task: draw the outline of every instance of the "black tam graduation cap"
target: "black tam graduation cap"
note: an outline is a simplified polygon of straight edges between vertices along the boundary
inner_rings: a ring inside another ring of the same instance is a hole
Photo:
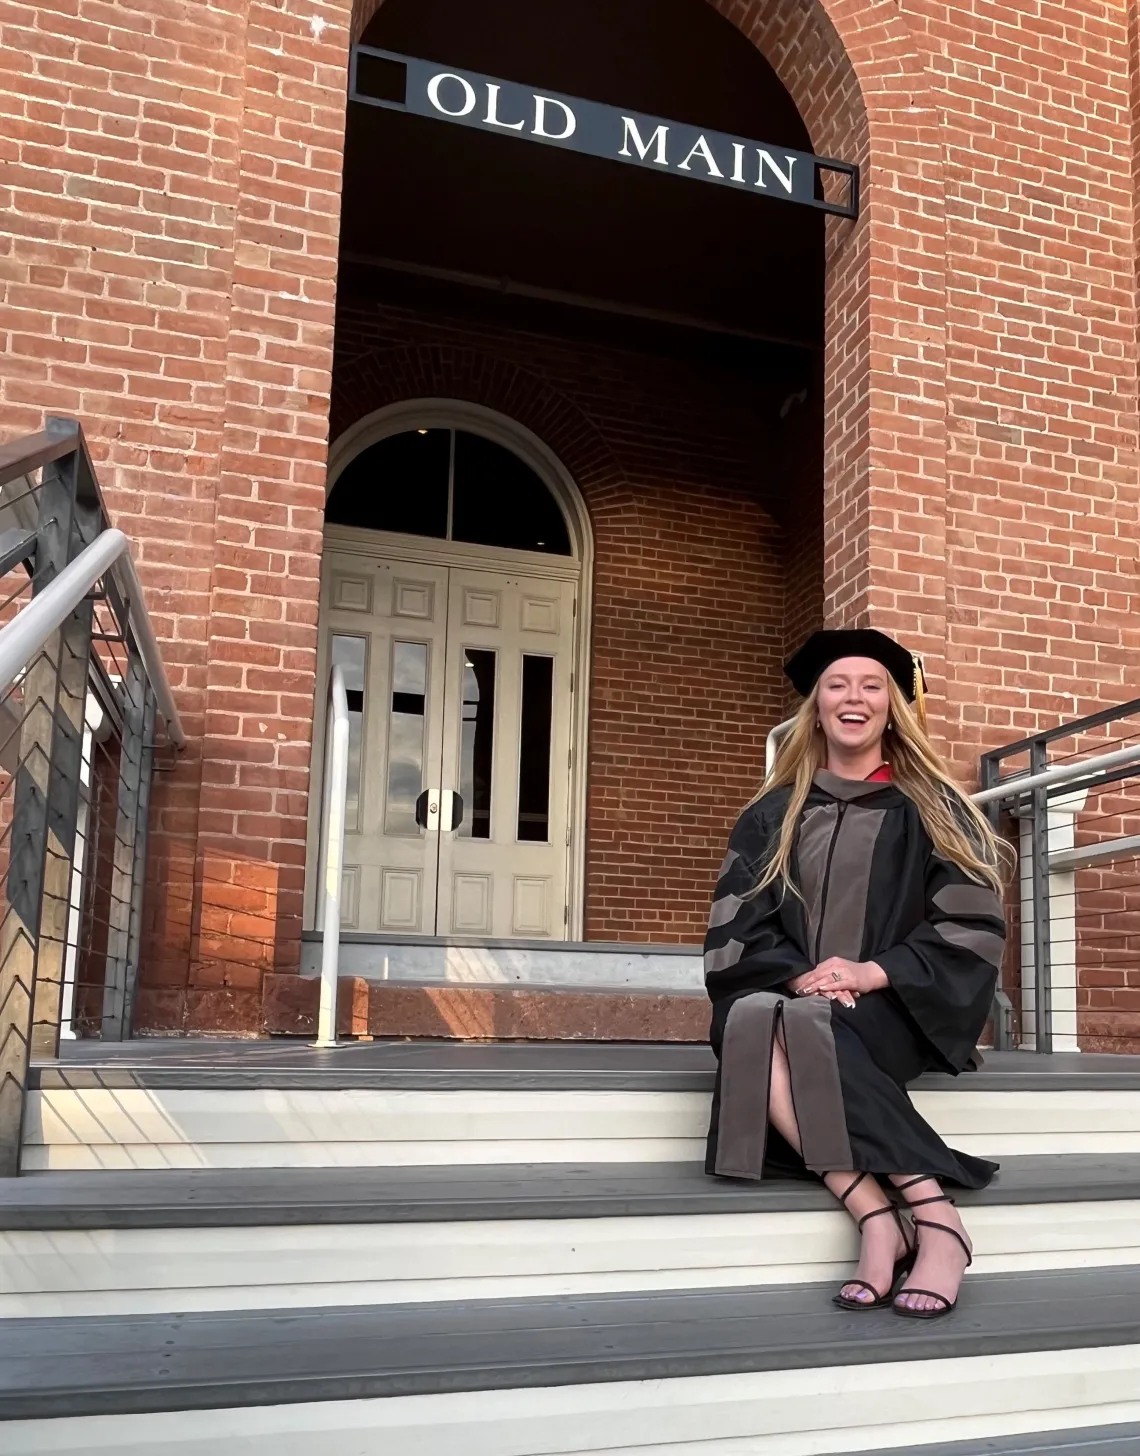
[[[886,634],[874,629],[821,630],[813,634],[785,665],[784,671],[798,692],[805,697],[810,693],[821,675],[833,662],[850,657],[870,658],[885,667],[909,702],[917,702],[920,720],[925,718],[924,691],[926,686],[920,659]]]

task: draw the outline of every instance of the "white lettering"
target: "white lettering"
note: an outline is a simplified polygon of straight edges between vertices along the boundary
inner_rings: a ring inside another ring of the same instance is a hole
[[[427,89],[428,98],[435,109],[445,116],[462,117],[472,113],[476,104],[476,97],[474,89],[466,79],[453,73],[439,73],[430,80]],[[454,81],[462,88],[464,96],[464,104],[459,111],[450,110],[441,103],[440,90],[443,81]]]
[[[744,155],[745,147],[743,143],[733,142],[734,164],[731,181],[740,182],[745,182],[743,171]]]
[[[756,186],[767,189],[764,179],[764,169],[766,164],[770,167],[777,180],[788,194],[792,194],[792,176],[796,157],[786,155],[787,167],[787,173],[786,178],[768,152],[758,148],[759,170]]]
[[[680,170],[690,170],[690,163],[695,156],[700,156],[705,163],[710,177],[723,178],[723,174],[717,164],[706,140],[702,133],[698,138],[683,161],[677,165]]]
[[[520,120],[514,123],[506,122],[499,119],[497,112],[500,86],[494,83],[487,83],[488,96],[487,113],[484,120],[486,125],[495,126],[505,129],[521,131],[525,124],[524,120]]]
[[[658,125],[648,142],[643,142],[636,123],[632,118],[623,116],[624,133],[622,146],[619,155],[628,157],[632,155],[629,149],[631,140],[641,160],[645,160],[650,150],[655,147],[657,152],[653,159],[655,165],[668,166],[666,148],[668,128],[663,124]]]
[[[535,102],[535,118],[533,135],[550,139],[565,140],[574,134],[576,127],[576,116],[569,106],[559,100],[536,94],[534,98]],[[546,131],[546,106],[558,107],[563,114],[564,126],[561,132]]]

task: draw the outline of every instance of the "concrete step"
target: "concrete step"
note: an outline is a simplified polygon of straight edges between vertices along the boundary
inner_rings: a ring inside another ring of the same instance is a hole
[[[87,1040],[64,1042],[60,1058],[37,1061],[32,1070],[34,1087],[192,1087],[240,1090],[260,1086],[296,1089],[379,1088],[414,1090],[642,1090],[711,1091],[716,1063],[708,1046],[646,1043],[574,1043],[511,1041],[353,1040],[325,1050],[293,1038],[262,1039],[159,1037],[118,1043]],[[966,1085],[981,1090],[1140,1090],[1140,1056],[1110,1054],[986,1052],[980,1070],[961,1076],[928,1075],[919,1085],[942,1090]]]
[[[340,938],[339,974],[385,984],[517,986],[614,991],[644,990],[695,993],[705,997],[702,947],[698,945],[650,944],[416,936],[343,932]],[[308,930],[302,936],[301,972],[304,977],[320,977],[322,933]]]
[[[562,985],[429,983],[379,980],[342,975],[338,987],[337,1031],[344,1036],[397,1036],[413,1038],[499,1038],[607,1043],[615,1039],[653,1043],[706,1043],[711,1009],[703,989],[654,990],[642,987],[587,985],[577,988]],[[262,1014],[265,1030],[274,1035],[315,1036],[318,1021],[319,981],[309,976],[269,974],[263,984]]]
[[[461,1164],[691,1162],[702,1157],[714,1065],[707,1047],[456,1046],[398,1043],[359,1043],[328,1053],[270,1043],[176,1043],[69,1049],[69,1060],[37,1066],[26,1110],[24,1170],[116,1168],[430,1166]],[[988,1060],[984,1071],[962,1077],[926,1076],[914,1087],[915,1104],[944,1136],[963,1151],[995,1157],[1085,1153],[1140,1153],[1140,1060],[1126,1057],[1036,1057],[1011,1052]]]
[[[1123,1422],[1119,1424],[1068,1430],[997,1435],[975,1440],[936,1444],[922,1447],[923,1456],[1135,1456],[1140,1449],[1140,1423]],[[887,1456],[887,1451],[881,1448],[863,1456]],[[896,1456],[897,1449],[890,1454]]]
[[[453,1165],[470,1163],[691,1162],[702,1158],[709,1103],[708,1093],[619,1091],[416,1091],[343,1088],[334,1090],[76,1087],[31,1091],[26,1108],[23,1165],[26,1172],[60,1169]],[[916,1107],[953,1146],[965,1152],[996,1158],[1035,1154],[1140,1153],[1140,1091],[990,1091],[961,1088],[914,1091]]]
[[[12,1320],[0,1323],[0,1417],[6,1456],[51,1452],[58,1456],[201,1456],[240,1449],[244,1456],[455,1456],[577,1456],[602,1451],[628,1456],[804,1456],[853,1451],[910,1451],[964,1438],[1104,1426],[1135,1420],[1140,1409],[1140,1267],[1107,1271],[982,1276],[971,1283],[963,1307],[946,1320],[924,1323],[834,1309],[825,1286],[541,1299],[157,1317]]]
[[[400,1303],[696,1288],[722,1288],[839,1280],[849,1273],[857,1253],[854,1229],[829,1194],[814,1182],[733,1183],[709,1178],[694,1164],[550,1165],[457,1168],[238,1170],[49,1174],[0,1183],[0,1317],[42,1316]],[[960,1193],[977,1253],[974,1274],[1140,1264],[1140,1155],[1106,1158],[1079,1156],[1010,1159],[987,1190]]]
[[[589,943],[420,937],[345,932],[340,939],[339,1025],[345,1034],[469,1039],[473,1037],[698,1042],[707,1040],[709,1016],[700,946]],[[321,935],[306,931],[302,943],[302,975],[270,975],[265,984],[263,1009],[267,1031],[279,1034],[313,1034],[316,1026]]]

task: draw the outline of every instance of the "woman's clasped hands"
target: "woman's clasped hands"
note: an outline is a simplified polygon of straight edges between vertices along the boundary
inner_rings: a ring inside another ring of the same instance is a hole
[[[876,962],[855,962],[839,956],[832,956],[823,961],[813,970],[796,977],[788,983],[790,990],[797,996],[822,995],[850,1008],[858,997],[886,987],[889,983],[886,974]]]

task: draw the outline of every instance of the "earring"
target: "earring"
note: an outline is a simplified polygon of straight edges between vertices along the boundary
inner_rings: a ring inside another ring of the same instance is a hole
[[[887,721],[886,728],[887,731],[893,731],[894,727],[893,721],[889,720]]]

